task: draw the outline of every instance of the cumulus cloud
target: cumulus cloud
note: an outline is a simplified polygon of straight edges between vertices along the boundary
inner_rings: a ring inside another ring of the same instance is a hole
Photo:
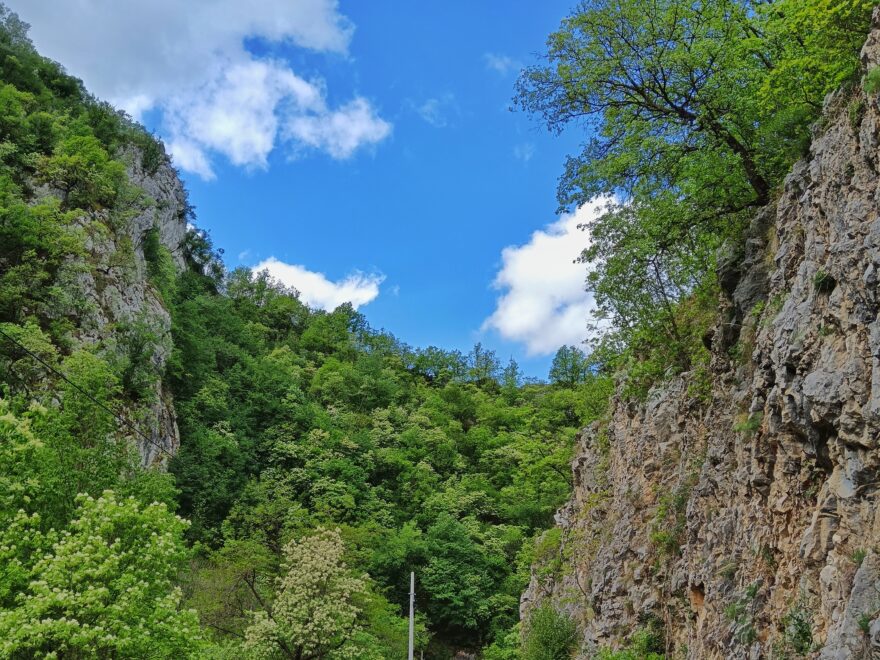
[[[323,81],[300,77],[286,61],[253,54],[244,44],[249,39],[345,56],[355,27],[339,12],[337,0],[253,0],[245,4],[237,0],[150,0],[85,0],[63,3],[52,0],[9,0],[7,4],[32,26],[31,37],[43,53],[64,63],[72,74],[80,76],[92,91],[139,118],[149,111],[160,112],[162,131],[179,166],[209,179],[213,176],[212,157],[220,153],[235,165],[251,168],[265,168],[270,151],[284,143],[296,153],[311,147],[337,158],[348,158],[360,147],[377,143],[389,135],[392,129],[365,98],[357,95],[337,108],[330,107]],[[82,40],[83,33],[91,35],[87,43]]]
[[[301,300],[309,306],[331,311],[343,303],[350,302],[355,309],[367,304],[379,296],[379,288],[384,279],[384,275],[355,272],[336,282],[329,279],[322,273],[311,271],[300,265],[286,263],[272,257],[252,267],[255,272],[267,270],[269,274],[286,285],[299,291]]]
[[[344,159],[351,157],[356,150],[362,146],[379,143],[391,133],[391,125],[377,116],[366,99],[358,98],[334,111],[320,114],[294,116],[286,123],[284,134],[304,145],[325,151],[335,158]]]
[[[522,66],[518,61],[508,56],[494,53],[484,53],[484,61],[487,68],[503,76],[507,76],[512,72],[518,71]]]
[[[523,343],[529,355],[549,355],[565,344],[576,345],[587,338],[587,324],[595,306],[592,295],[585,291],[585,265],[573,262],[587,245],[588,235],[577,227],[599,216],[607,204],[607,200],[600,199],[578,209],[575,213],[563,215],[559,220],[533,233],[527,244],[503,248],[501,267],[494,280],[493,287],[500,291],[493,314],[483,322],[483,330],[495,330],[505,339]]]

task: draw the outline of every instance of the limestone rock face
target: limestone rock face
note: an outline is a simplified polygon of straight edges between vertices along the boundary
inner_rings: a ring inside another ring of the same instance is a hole
[[[85,266],[77,270],[76,281],[67,283],[74,299],[71,306],[77,319],[76,339],[81,343],[96,345],[111,352],[116,351],[134,332],[145,336],[152,375],[151,395],[135,409],[121,411],[125,419],[141,433],[130,433],[145,466],[164,463],[179,447],[179,436],[171,394],[165,390],[160,377],[171,351],[171,320],[162,297],[150,279],[143,244],[149,231],[156,229],[160,243],[170,252],[173,263],[178,270],[185,267],[182,246],[187,230],[187,201],[183,185],[168,161],[164,157],[154,172],[144,171],[140,150],[129,147],[118,157],[126,163],[129,181],[143,193],[124,217],[111,217],[105,211],[84,217],[80,221],[88,237],[86,243],[88,253]],[[111,231],[96,231],[95,218],[105,227],[112,227]],[[50,189],[42,194],[55,194]]]
[[[711,396],[696,396],[697,375],[687,373],[653,391],[644,405],[615,402],[610,422],[584,429],[578,438],[573,497],[557,514],[562,540],[555,559],[563,569],[550,571],[548,558],[536,564],[521,606],[523,614],[546,598],[574,616],[583,632],[582,657],[591,657],[599,646],[622,647],[636,629],[659,631],[669,657],[706,658],[760,658],[813,657],[833,659],[880,657],[880,302],[877,289],[880,261],[880,98],[858,90],[829,96],[808,157],[794,167],[776,204],[755,217],[743,257],[721,261],[721,315],[712,339]],[[861,54],[867,69],[880,65],[880,14],[875,13],[875,27]]]

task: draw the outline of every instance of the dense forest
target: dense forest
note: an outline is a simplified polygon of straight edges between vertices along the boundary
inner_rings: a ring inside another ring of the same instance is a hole
[[[164,340],[143,320],[118,329],[116,342],[83,342],[76,275],[89,267],[91,235],[118,235],[118,260],[133,258],[121,230],[129,215],[153,203],[128,183],[123,153],[138,153],[144,167],[156,169],[166,157],[160,144],[112,108],[92,98],[58,66],[35,53],[15,16],[7,13],[0,41],[2,159],[0,223],[0,330],[2,505],[0,531],[0,654],[4,657],[166,657],[248,655],[255,657],[402,657],[406,651],[409,572],[418,573],[418,648],[438,657],[451,650],[508,643],[538,536],[570,489],[568,467],[574,430],[602,414],[612,382],[591,369],[581,351],[565,346],[554,363],[550,384],[525,383],[515,361],[502,366],[497,356],[478,345],[467,355],[434,348],[414,350],[370,325],[347,304],[330,313],[311,310],[268,275],[241,270],[228,273],[205,233],[191,226],[183,247],[188,268],[178,273],[154,229],[143,236],[150,283],[172,315],[171,357],[158,375],[151,355]],[[154,378],[161,377],[173,392],[181,435],[180,452],[162,469],[142,470],[130,443],[141,439],[113,413],[149,406]]]
[[[113,329],[114,341],[95,341],[79,282],[92,269],[94,245],[113,238],[115,267],[128,269],[135,250],[124,229],[131,217],[157,204],[129,181],[130,158],[152,173],[168,163],[162,144],[123,114],[89,95],[80,82],[35,51],[18,16],[0,9],[0,587],[0,657],[400,658],[406,651],[409,572],[417,572],[417,649],[434,659],[468,649],[492,660],[569,658],[578,643],[573,621],[545,608],[519,623],[519,601],[535,557],[560,552],[551,526],[555,509],[569,496],[572,443],[577,429],[602,418],[613,395],[638,398],[671,373],[707,370],[704,336],[715,318],[718,251],[737,251],[750,214],[771,201],[790,165],[804,153],[828,92],[860,82],[859,52],[874,4],[866,0],[719,0],[702,4],[681,0],[589,0],[580,4],[549,39],[545,62],[521,73],[516,101],[556,130],[586,123],[585,151],[569,158],[560,181],[560,207],[569,209],[602,194],[615,201],[590,228],[588,287],[596,293],[601,331],[588,356],[576,347],[560,348],[546,383],[524,381],[518,366],[477,345],[468,353],[406,346],[346,304],[331,312],[315,311],[265,273],[228,269],[190,208],[181,270],[152,229],[141,243],[151,288],[171,317],[170,336],[137,317]],[[147,469],[140,466],[138,414],[153,405],[157,378],[172,392],[181,441],[177,454]],[[605,654],[609,658],[659,657],[648,634],[631,650]],[[880,80],[869,71],[865,85],[880,90]],[[168,354],[160,370],[154,357],[159,350]]]

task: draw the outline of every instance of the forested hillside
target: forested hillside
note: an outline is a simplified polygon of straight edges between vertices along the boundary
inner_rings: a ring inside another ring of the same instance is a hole
[[[874,517],[877,378],[876,231],[879,54],[858,55],[870,27],[873,0],[585,0],[550,35],[544,60],[520,75],[515,101],[554,130],[587,129],[583,151],[568,158],[559,183],[560,208],[571,210],[601,195],[612,202],[590,226],[583,259],[598,309],[589,356],[574,346],[560,348],[546,383],[525,380],[516,365],[477,345],[468,353],[406,346],[349,306],[317,312],[265,273],[228,269],[190,204],[162,144],[131,119],[89,95],[80,82],[35,51],[18,16],[0,9],[0,658],[401,658],[406,650],[409,573],[417,573],[417,650],[433,660],[467,652],[490,660],[606,658],[810,656],[829,638],[845,658],[854,631],[880,638],[874,587],[880,561],[868,530]]]
[[[206,234],[191,225],[177,240],[174,229],[196,218],[172,184],[163,146],[120,113],[88,95],[79,82],[34,51],[17,16],[4,11],[0,40],[0,190],[0,657],[185,657],[396,658],[405,656],[409,571],[418,574],[418,649],[433,657],[495,645],[495,653],[515,652],[519,602],[536,549],[534,540],[569,493],[572,440],[577,429],[602,414],[611,391],[611,379],[596,374],[579,350],[565,347],[556,358],[550,384],[526,383],[513,360],[505,365],[478,344],[468,355],[432,348],[415,350],[374,329],[348,305],[328,314],[308,309],[293,291],[247,269],[228,273]]]

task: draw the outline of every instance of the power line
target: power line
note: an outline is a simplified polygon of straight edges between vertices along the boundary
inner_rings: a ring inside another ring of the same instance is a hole
[[[0,329],[0,335],[17,346],[42,365],[62,379],[95,404],[115,418],[118,422],[125,426],[150,444],[169,457],[173,457],[173,455],[161,445],[139,430],[133,423],[126,419],[120,414],[95,398],[85,389],[76,383],[65,374],[49,364],[38,355],[33,352],[16,339],[8,334],[4,331]]]

